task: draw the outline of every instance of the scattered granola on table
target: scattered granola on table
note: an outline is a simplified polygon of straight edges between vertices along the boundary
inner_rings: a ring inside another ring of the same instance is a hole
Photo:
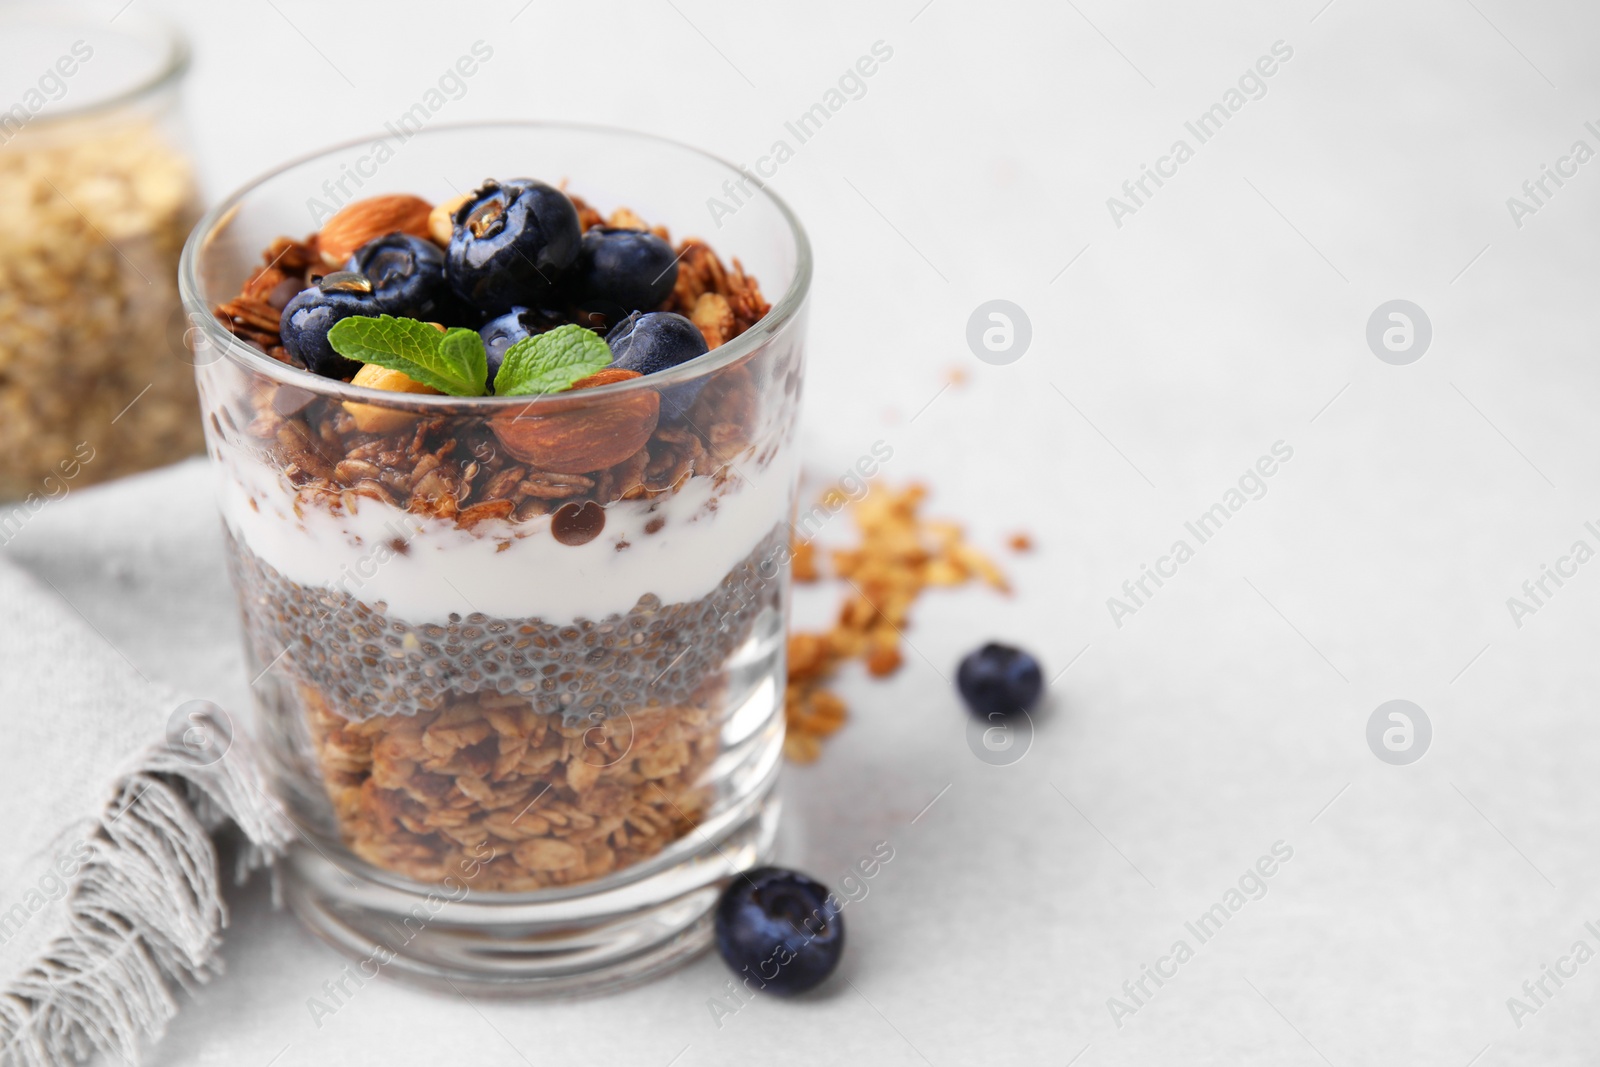
[[[795,763],[810,763],[820,755],[822,740],[843,726],[848,712],[843,701],[826,687],[844,663],[861,658],[870,677],[891,676],[902,665],[902,631],[910,625],[910,608],[928,587],[952,587],[978,580],[1003,593],[1010,592],[1005,576],[990,559],[967,543],[958,523],[921,518],[919,510],[928,490],[914,483],[897,492],[879,486],[851,508],[861,539],[857,547],[832,550],[833,574],[848,584],[836,624],[826,632],[797,632],[789,634],[785,756]],[[795,581],[816,581],[819,577],[813,543],[801,541],[792,548]],[[834,488],[824,495],[824,505],[842,504]]]

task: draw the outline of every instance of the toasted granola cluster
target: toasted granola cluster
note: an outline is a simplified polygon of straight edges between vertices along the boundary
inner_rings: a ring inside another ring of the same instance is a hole
[[[900,647],[914,601],[929,587],[958,586],[977,579],[1002,592],[1010,592],[1004,575],[989,558],[967,543],[959,524],[922,518],[918,511],[927,493],[926,487],[914,483],[897,492],[879,487],[853,506],[853,514],[861,539],[858,547],[832,551],[833,574],[850,583],[836,625],[826,633],[796,632],[789,635],[785,754],[792,761],[809,764],[820,755],[821,740],[838,730],[848,717],[844,702],[825,687],[842,665],[851,659],[862,658],[870,675],[881,678],[897,671],[903,661]],[[792,548],[794,581],[811,583],[822,578],[813,542],[797,542]],[[821,502],[832,512],[844,507],[843,493],[835,487]]]
[[[82,481],[96,481],[155,466],[200,451],[201,439],[192,369],[168,338],[179,313],[176,279],[178,256],[194,219],[192,179],[186,162],[148,124],[75,121],[24,131],[0,151],[0,456],[0,499],[41,490],[41,481],[86,442],[97,458],[83,467]]]
[[[370,498],[470,528],[489,517],[521,521],[569,506],[658,496],[676,491],[689,476],[731,477],[729,462],[750,448],[760,426],[759,386],[747,365],[735,364],[712,374],[682,418],[660,421],[643,445],[621,461],[599,469],[559,470],[543,469],[512,454],[496,435],[490,418],[425,417],[375,431],[361,428],[350,407],[293,386],[259,381],[242,425],[229,428],[265,445],[307,502],[336,509],[358,507],[360,498]],[[291,299],[327,269],[316,233],[300,242],[281,237],[262,254],[266,264],[247,279],[239,296],[215,309],[219,320],[240,339],[280,361],[291,362],[279,339],[280,314]],[[769,309],[756,283],[735,262],[731,270],[700,240],[680,242],[676,286],[662,307],[691,317],[713,349],[745,331]],[[644,228],[636,216],[624,208],[612,214],[609,225]],[[600,214],[574,196],[584,228],[601,223]],[[751,457],[744,469],[761,469],[773,458],[771,448]]]
[[[253,401],[253,416],[241,432],[264,446],[307,503],[336,511],[357,509],[363,497],[394,505],[413,513],[453,521],[467,529],[491,517],[519,522],[569,506],[656,497],[676,492],[691,475],[713,477],[721,484],[735,475],[728,463],[751,447],[759,416],[757,388],[747,367],[731,366],[714,375],[683,422],[658,426],[645,445],[622,462],[601,470],[576,473],[540,469],[503,449],[488,418],[428,417],[383,433],[362,431],[342,405],[291,386],[260,385]],[[752,457],[751,468],[762,469],[773,456],[769,449]]]
[[[672,292],[659,309],[688,316],[700,328],[710,349],[727,342],[754,325],[770,308],[756,280],[746,273],[736,258],[728,268],[703,240],[688,237],[677,244],[677,278]],[[299,241],[280,237],[263,254],[264,266],[248,277],[238,296],[214,309],[223,326],[242,340],[282,362],[292,362],[280,339],[281,312],[291,299],[312,284],[313,279],[337,268],[323,258],[320,232]],[[652,232],[666,241],[671,239],[665,226],[649,226],[628,208],[618,208],[608,218],[570,192],[583,232],[598,225]],[[367,236],[382,236],[382,225]]]
[[[388,715],[354,723],[331,711],[315,688],[301,686],[311,737],[344,839],[353,852],[369,862],[420,881],[436,883],[474,862],[484,865],[472,884],[487,891],[524,891],[586,882],[650,857],[697,825],[710,798],[698,783],[718,750],[712,699],[590,722],[564,724],[561,716],[536,713],[519,697],[486,692],[421,715]]]

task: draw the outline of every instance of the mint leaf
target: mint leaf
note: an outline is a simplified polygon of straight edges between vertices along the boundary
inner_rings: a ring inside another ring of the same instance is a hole
[[[605,341],[596,333],[575,324],[568,324],[517,342],[507,350],[503,363],[496,377],[495,392],[501,396],[539,395],[563,391],[581,379],[599,371],[611,363],[612,353]]]
[[[441,337],[440,354],[447,362],[461,370],[464,382],[470,383],[471,391],[453,394],[467,396],[478,396],[486,394],[487,358],[484,344],[478,331],[466,328],[456,327],[447,330]]]
[[[486,359],[481,340],[475,331],[459,328],[442,333],[430,324],[412,319],[383,315],[378,317],[354,316],[341,320],[330,329],[328,339],[335,351],[347,358],[401,372],[418,382],[454,396],[480,396],[484,394],[487,375]]]

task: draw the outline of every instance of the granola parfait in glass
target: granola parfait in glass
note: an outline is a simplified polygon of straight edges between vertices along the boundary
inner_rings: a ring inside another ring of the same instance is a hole
[[[289,864],[289,903],[315,931],[367,966],[429,980],[512,991],[567,992],[638,980],[702,949],[719,886],[770,853],[782,738],[783,655],[809,246],[787,207],[725,163],[671,142],[611,130],[540,123],[433,128],[384,153],[385,141],[355,143],[288,166],[233,195],[199,224],[187,247],[180,279],[189,310],[205,315],[195,362],[263,738],[280,792],[304,834]],[[705,206],[731,180],[742,188],[737,210],[712,217]]]

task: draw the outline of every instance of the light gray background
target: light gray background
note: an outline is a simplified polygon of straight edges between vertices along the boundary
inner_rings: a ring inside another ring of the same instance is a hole
[[[818,486],[882,438],[895,449],[885,480],[926,479],[934,512],[960,517],[983,546],[1028,529],[1039,550],[1006,560],[1018,593],[933,592],[918,606],[906,669],[886,683],[844,680],[853,717],[815,766],[786,772],[783,860],[830,881],[884,839],[896,856],[846,914],[851,944],[838,980],[817,998],[752,1004],[717,1028],[707,1007],[727,975],[714,956],[629,994],[562,1004],[475,1002],[373,984],[318,1030],[304,1003],[342,964],[253,889],[239,899],[224,978],[200,993],[150,1059],[162,1064],[633,1063],[1170,1063],[1507,1065],[1593,1062],[1600,963],[1591,961],[1518,1029],[1505,1002],[1600,920],[1596,623],[1600,613],[1600,562],[1591,562],[1518,629],[1505,602],[1600,518],[1593,330],[1600,161],[1591,162],[1519,229],[1505,202],[1600,120],[1592,3],[1459,0],[1198,3],[728,2],[365,4],[133,2],[177,15],[199,47],[189,95],[198,159],[212,197],[289,158],[392,120],[479,37],[496,55],[436,120],[545,116],[643,127],[750,162],[878,39],[895,55],[775,178],[817,245],[804,447]],[[46,569],[141,667],[198,695],[242,701],[242,667],[206,631],[234,624],[203,498],[166,520],[207,538],[180,623],[148,624],[164,596],[118,563],[120,531],[94,523],[133,487],[84,493],[42,516],[16,551]],[[964,650],[994,636],[1035,648],[1055,680],[1030,753],[1008,768],[975,759],[947,679]],[[1105,603],[1279,439],[1294,457],[1136,616],[1115,626]],[[1134,216],[1114,226],[1105,200],[1155,158],[1279,39],[1295,52],[1252,101]],[[1279,839],[1294,858],[1121,1029],[1106,1002],[1159,955]],[[1032,349],[1007,367],[980,363],[964,344],[968,313],[989,299],[1013,300],[1032,318]],[[1390,299],[1413,300],[1432,318],[1433,347],[1410,367],[1383,364],[1365,346],[1367,316]],[[1368,715],[1391,698],[1414,700],[1432,718],[1432,749],[1410,767],[1381,763],[1365,744]],[[802,619],[831,611],[833,591],[801,600]]]

